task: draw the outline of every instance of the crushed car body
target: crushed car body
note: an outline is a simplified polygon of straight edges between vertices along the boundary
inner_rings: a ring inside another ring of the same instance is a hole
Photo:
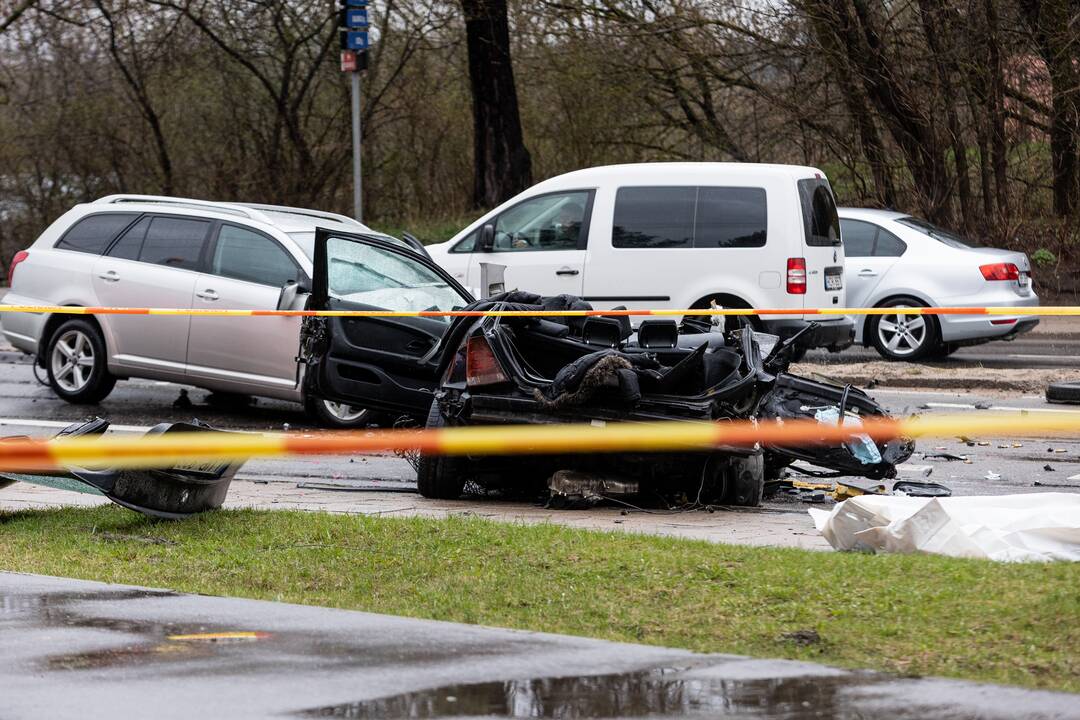
[[[166,519],[181,519],[222,507],[233,477],[244,462],[215,462],[197,463],[162,469],[133,470],[127,469],[69,467],[64,471],[28,473],[0,472],[0,489],[16,481],[106,497],[116,504],[151,517]],[[61,442],[66,438],[102,436],[109,427],[109,422],[99,417],[63,428],[54,439]],[[197,420],[189,422],[162,423],[149,429],[144,436],[186,433],[194,435],[209,432],[223,432]]]
[[[302,328],[300,358],[306,366],[305,391],[328,400],[408,415],[430,427],[484,424],[596,423],[668,420],[707,421],[815,419],[823,423],[859,423],[862,418],[886,416],[886,411],[860,389],[795,376],[785,372],[799,337],[786,340],[755,332],[748,322],[730,332],[699,318],[645,320],[635,329],[626,317],[536,316],[476,316],[458,317],[306,317]],[[468,480],[488,489],[508,485],[545,485],[558,471],[601,472],[638,481],[642,493],[681,494],[698,502],[757,505],[766,479],[799,459],[838,474],[887,479],[913,451],[913,442],[903,437],[877,443],[862,435],[844,443],[823,442],[808,446],[720,447],[708,452],[659,454],[626,452],[570,456],[504,457],[443,457],[422,455],[418,464],[418,488],[426,497],[457,498]],[[378,240],[321,230],[317,234],[310,310],[450,311],[512,310],[547,313],[591,309],[587,302],[568,294],[549,298],[514,290],[476,302],[459,283],[425,257]]]

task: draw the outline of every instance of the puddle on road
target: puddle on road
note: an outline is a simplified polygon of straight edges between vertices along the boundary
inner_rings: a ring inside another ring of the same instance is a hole
[[[799,677],[779,679],[734,681],[708,678],[689,678],[677,669],[659,669],[622,674],[463,684],[346,704],[320,707],[298,713],[302,717],[381,718],[441,718],[464,717],[545,718],[729,717],[768,718],[791,720],[818,718],[852,720],[872,717],[878,714],[852,708],[850,697],[841,697],[842,692],[853,685],[871,685],[879,681],[869,677]],[[889,718],[926,718],[926,710],[913,708],[910,714],[890,708]]]

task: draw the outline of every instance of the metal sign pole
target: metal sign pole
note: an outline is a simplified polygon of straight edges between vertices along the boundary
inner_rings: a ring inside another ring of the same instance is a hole
[[[357,221],[363,222],[362,189],[362,169],[361,146],[362,121],[361,116],[361,74],[358,70],[351,73],[352,137],[353,167],[353,193],[354,215]]]
[[[369,29],[368,0],[338,0],[339,9],[339,31],[341,51],[341,71],[350,73],[351,93],[353,176],[353,195],[354,217],[359,222],[363,222],[361,141],[362,137],[362,98],[361,73],[367,66],[367,51],[369,47]]]

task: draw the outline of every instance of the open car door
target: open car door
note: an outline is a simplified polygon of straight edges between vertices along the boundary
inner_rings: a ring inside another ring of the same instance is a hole
[[[305,392],[312,396],[363,407],[426,417],[438,379],[436,375],[443,337],[453,318],[399,317],[305,317],[301,338],[300,358],[306,365]],[[324,310],[446,311],[461,308],[474,301],[466,290],[431,260],[410,249],[381,239],[321,229],[316,230],[312,290],[307,309]]]

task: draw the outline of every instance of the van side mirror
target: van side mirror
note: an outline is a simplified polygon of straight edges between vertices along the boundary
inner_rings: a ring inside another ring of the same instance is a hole
[[[481,228],[478,245],[481,252],[491,252],[494,246],[495,232],[495,228],[493,224],[486,224]]]

